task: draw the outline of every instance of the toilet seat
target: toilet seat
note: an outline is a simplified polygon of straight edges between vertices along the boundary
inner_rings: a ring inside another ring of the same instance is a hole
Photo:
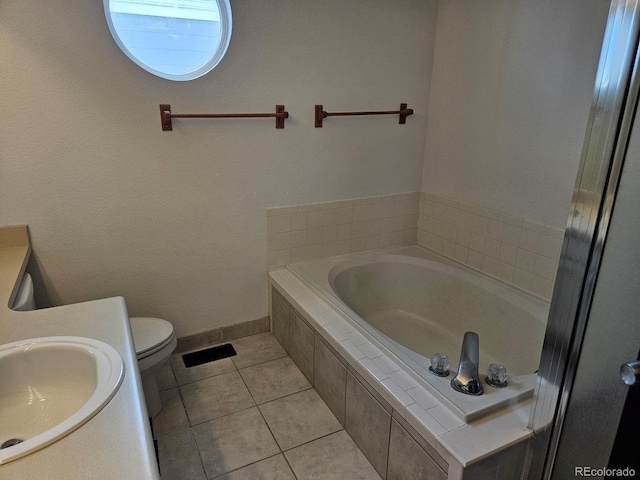
[[[138,361],[152,355],[162,349],[175,340],[174,337],[173,327],[170,322],[162,319],[149,317],[130,317],[130,321],[135,349]]]

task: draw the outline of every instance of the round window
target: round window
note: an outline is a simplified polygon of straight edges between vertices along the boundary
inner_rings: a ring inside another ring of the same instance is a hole
[[[163,78],[179,81],[191,80],[206,74],[218,64],[226,52],[230,40],[232,28],[232,18],[229,0],[103,0],[107,22],[112,35],[121,50],[133,61],[148,72]]]

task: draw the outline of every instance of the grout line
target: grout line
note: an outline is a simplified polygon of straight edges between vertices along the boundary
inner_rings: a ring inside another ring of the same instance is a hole
[[[273,431],[271,427],[267,421],[259,407],[258,406],[258,410],[260,415],[268,429],[277,445],[282,455],[284,452]]]
[[[184,398],[181,390],[180,385],[177,386],[178,390],[178,394],[179,394],[185,416],[190,427],[191,427],[191,422],[188,415],[186,407]],[[171,366],[171,367],[173,371],[173,366]]]
[[[390,425],[388,437],[388,443],[386,459],[386,463],[385,478],[388,478],[389,474],[389,468],[391,453],[391,435],[393,427],[393,410],[390,416],[389,415]],[[420,444],[413,439],[413,441],[417,444],[419,448],[422,448]],[[410,436],[408,432],[406,433]]]
[[[284,452],[282,453],[289,452],[305,445],[307,445],[316,441],[344,431],[348,434],[344,428],[344,427],[340,428],[340,429],[330,433],[322,435],[321,436],[311,440],[307,441],[283,451]],[[358,447],[356,443],[356,447],[361,451],[359,445]],[[349,438],[351,439],[351,437],[349,434]],[[367,457],[367,461],[369,461],[368,459]],[[355,440],[354,443],[355,445]]]
[[[191,421],[190,423],[190,427],[196,427],[216,420],[248,410],[253,408],[257,408],[258,404],[254,404],[254,405],[232,412],[206,420],[203,421],[198,423],[191,424]]]
[[[274,401],[286,398],[315,388],[313,386],[312,384],[309,388],[305,388],[296,392],[286,394],[286,395],[269,400],[266,401],[255,405],[258,406],[258,407]]]
[[[284,452],[281,453],[285,461],[289,467],[296,480],[298,480],[298,476],[290,463],[286,455],[285,456]]]
[[[258,363],[253,364],[244,366],[239,368],[236,365],[236,369],[239,371],[259,365],[260,365],[289,356],[283,348],[284,355],[277,357],[272,358],[268,360],[258,362]]]
[[[214,477],[208,477],[207,476],[208,480],[213,480],[230,474],[231,473],[261,462],[275,457],[279,455],[285,456],[283,454],[281,450],[281,452],[264,458],[248,464],[237,468],[228,472],[223,473]],[[285,460],[286,462],[286,457]],[[206,471],[205,474],[206,476]]]
[[[197,451],[201,466],[205,476],[206,477],[208,478],[207,472],[205,467],[204,462],[201,451],[200,450],[198,442],[194,432],[193,431],[191,427],[190,429],[191,436],[193,439],[194,443],[196,447],[196,451]]]
[[[234,362],[231,362],[234,368],[231,370],[219,373],[215,373],[198,379],[185,382],[181,384],[178,381],[176,377],[176,380],[177,386],[180,387],[188,385],[211,378],[219,376],[226,374],[231,373],[238,370],[233,363]],[[226,360],[224,359],[219,359],[222,360]],[[211,363],[213,362],[208,362]]]
[[[241,371],[237,370],[239,376],[243,383],[243,384],[249,393],[257,409],[258,406],[258,404],[256,401],[254,396],[241,373],[239,372]],[[260,413],[262,417],[262,413],[260,411]],[[258,410],[259,412],[259,407]]]

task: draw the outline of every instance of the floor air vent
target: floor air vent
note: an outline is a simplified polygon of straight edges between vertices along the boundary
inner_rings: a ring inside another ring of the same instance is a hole
[[[232,344],[225,344],[223,345],[217,346],[194,352],[189,353],[182,356],[185,367],[189,368],[207,363],[237,355],[237,354]]]

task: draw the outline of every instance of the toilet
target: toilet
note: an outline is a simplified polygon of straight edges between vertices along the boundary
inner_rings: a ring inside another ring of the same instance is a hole
[[[154,417],[161,411],[161,403],[156,378],[156,374],[169,358],[176,347],[177,343],[174,333],[172,324],[163,319],[148,317],[129,317],[136,354],[149,416]],[[30,275],[25,273],[11,309],[21,311],[32,310],[36,308],[33,291],[33,283]]]
[[[177,344],[172,324],[166,320],[150,317],[130,317],[130,323],[144,392],[149,416],[154,417],[161,411],[161,403],[156,378],[157,373],[170,357]]]

